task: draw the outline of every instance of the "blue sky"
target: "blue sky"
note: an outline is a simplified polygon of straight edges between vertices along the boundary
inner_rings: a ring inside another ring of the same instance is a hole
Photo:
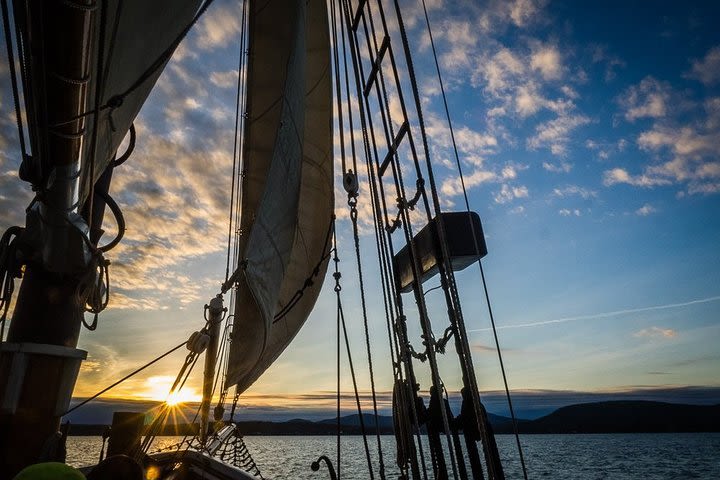
[[[530,1],[451,2],[434,0],[428,6],[471,205],[482,217],[489,251],[484,263],[511,386],[514,390],[622,393],[657,388],[663,396],[673,387],[719,387],[720,287],[720,40],[716,25],[720,11],[709,2],[602,2],[542,2]],[[79,346],[91,351],[78,383],[78,396],[87,395],[184,339],[202,324],[202,309],[224,278],[228,194],[233,121],[239,8],[232,2],[218,0],[177,52],[138,119],[138,146],[133,158],[115,173],[112,193],[124,210],[129,229],[123,244],[110,254],[113,299],[96,332],[83,332]],[[244,404],[255,407],[327,405],[327,392],[334,390],[334,294],[327,284],[316,308],[298,338],[248,394]],[[417,3],[406,1],[408,24],[443,205],[449,210],[464,208],[424,21]],[[472,267],[458,275],[481,390],[498,391],[502,385],[477,269]],[[3,82],[0,152],[0,225],[19,224],[31,194],[17,179],[17,140],[7,82]],[[352,247],[342,189],[337,189],[344,293],[356,365],[365,364]],[[182,358],[173,358],[115,391],[113,395],[140,398],[157,397],[157,386],[176,373]],[[391,388],[385,326],[379,309],[371,308],[371,335],[379,391]],[[440,336],[447,322],[439,293],[428,293],[436,335]],[[440,362],[449,390],[459,388],[459,374],[451,353]],[[370,234],[362,238],[366,276],[376,271]],[[378,282],[369,286],[370,305],[379,304]],[[359,367],[361,389],[369,389],[367,370]],[[707,388],[706,401],[720,402],[716,388]],[[188,385],[199,391],[199,373]],[[411,326],[417,346],[419,329]]]

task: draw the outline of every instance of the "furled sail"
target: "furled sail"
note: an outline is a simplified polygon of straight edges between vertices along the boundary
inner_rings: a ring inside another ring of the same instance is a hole
[[[305,321],[317,298],[327,266],[325,261],[315,270],[328,248],[333,209],[332,148],[332,112],[330,74],[330,50],[325,0],[272,0],[265,2],[249,2],[249,54],[247,76],[247,117],[244,136],[240,256],[238,267],[245,272],[239,277],[226,386],[237,385],[238,391],[243,391],[253,383],[288,345]],[[295,295],[306,283],[307,278],[316,280],[306,285],[301,296]]]

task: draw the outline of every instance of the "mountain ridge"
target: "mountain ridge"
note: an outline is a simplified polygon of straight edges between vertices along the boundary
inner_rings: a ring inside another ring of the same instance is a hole
[[[581,403],[562,407],[549,414],[534,420],[517,419],[518,431],[525,434],[619,433],[720,432],[720,405],[695,405],[648,401],[609,401]],[[336,419],[332,418],[316,421],[295,418],[284,422],[277,422],[257,420],[237,422],[239,430],[245,435],[334,435],[337,431]],[[362,434],[358,413],[341,417],[340,431],[343,435]],[[488,417],[496,434],[513,433],[513,423],[511,418],[489,413]],[[70,431],[70,435],[100,435],[107,426],[74,424]],[[392,416],[377,415],[379,434],[393,434]],[[186,424],[168,425],[163,434],[174,435],[192,432],[196,426]],[[368,434],[375,434],[375,418],[373,414],[363,413],[364,428]]]

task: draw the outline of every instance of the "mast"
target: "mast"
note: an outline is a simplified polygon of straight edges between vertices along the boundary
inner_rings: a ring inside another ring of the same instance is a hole
[[[203,396],[200,411],[200,444],[205,446],[208,435],[209,417],[210,406],[212,401],[217,360],[217,353],[221,328],[221,324],[224,317],[223,297],[219,294],[211,300],[209,305],[207,306],[208,320],[207,332],[210,338],[208,346],[205,353],[205,361],[203,383]]]
[[[23,242],[32,253],[26,264],[26,269],[6,341],[0,347],[0,443],[4,446],[0,452],[1,478],[10,478],[26,465],[44,460],[62,460],[65,452],[58,431],[61,415],[67,410],[81,362],[86,356],[86,352],[76,349],[85,303],[76,293],[83,274],[91,263],[90,250],[83,240],[89,233],[87,222],[79,213],[80,152],[87,121],[81,118],[54,128],[48,126],[60,119],[75,117],[84,111],[89,101],[87,83],[90,73],[90,48],[94,23],[90,0],[74,2],[14,2],[15,21],[22,26],[23,60],[27,69],[26,102],[33,156],[22,160],[21,176],[40,186],[43,193],[29,210]]]
[[[9,51],[18,53],[31,155],[23,150],[20,178],[30,183],[36,196],[27,210],[26,225],[13,241],[23,278],[6,340],[0,343],[0,463],[0,480],[11,477],[25,466],[41,461],[64,461],[64,440],[58,431],[62,414],[67,411],[81,363],[87,353],[76,348],[86,307],[95,314],[107,304],[107,289],[103,281],[108,265],[102,254],[116,244],[122,235],[121,217],[116,204],[112,209],[118,220],[119,235],[107,245],[98,248],[108,188],[114,166],[127,158],[128,152],[117,163],[114,156],[151,89],[182,38],[209,5],[212,0],[71,0],[48,2],[42,0],[12,0],[15,45],[8,45]],[[2,1],[5,30],[10,26],[8,0]],[[26,135],[18,121],[21,139]],[[94,331],[96,321],[85,326]]]

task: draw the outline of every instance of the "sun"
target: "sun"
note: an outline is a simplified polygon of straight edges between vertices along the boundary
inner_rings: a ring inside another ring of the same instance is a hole
[[[182,389],[171,394],[168,393],[174,381],[174,377],[166,376],[154,376],[148,378],[145,382],[145,391],[138,395],[148,399],[161,401],[168,406],[176,406],[180,404],[191,402],[197,402],[201,400],[201,395],[193,388],[186,385]]]
[[[184,389],[183,390],[177,391],[167,396],[167,397],[164,401],[165,404],[172,407],[181,404],[185,403],[199,400],[198,396],[194,392]]]

